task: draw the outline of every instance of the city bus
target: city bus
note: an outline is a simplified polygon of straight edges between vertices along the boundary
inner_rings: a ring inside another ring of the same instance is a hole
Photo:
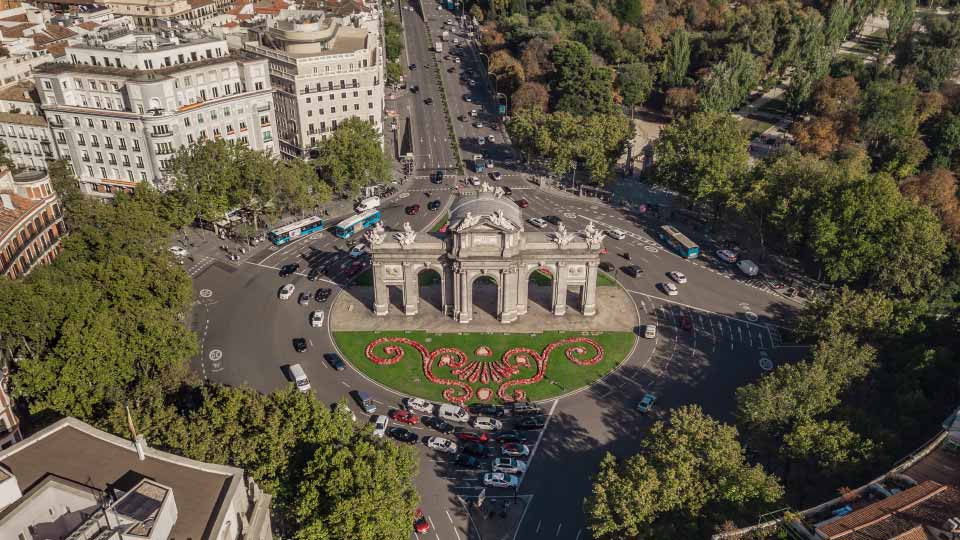
[[[341,238],[348,238],[359,232],[378,223],[381,219],[381,215],[378,209],[371,209],[351,217],[339,223],[334,227],[333,231],[335,235]]]
[[[700,252],[699,246],[692,241],[686,236],[673,226],[667,225],[661,226],[660,237],[663,242],[680,255],[686,258],[695,258],[699,256]]]
[[[267,238],[274,244],[278,246],[282,245],[301,236],[305,236],[323,229],[323,219],[317,216],[311,216],[286,225],[271,231],[267,234]]]

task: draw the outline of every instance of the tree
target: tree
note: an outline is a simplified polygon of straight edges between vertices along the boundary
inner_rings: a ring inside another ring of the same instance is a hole
[[[529,81],[522,84],[513,94],[510,101],[512,110],[515,112],[527,109],[533,109],[546,112],[549,104],[549,93],[545,86],[539,83]]]
[[[877,169],[889,172],[898,178],[903,178],[914,173],[916,169],[926,156],[928,150],[918,136],[920,103],[915,87],[888,80],[875,81],[867,86],[861,106],[862,135]]]
[[[919,72],[917,81],[921,88],[929,90],[938,88],[942,82],[950,77],[956,70],[960,56],[960,15],[955,14],[948,16],[934,14],[926,17],[923,22],[924,31],[916,34],[911,42],[909,57],[910,63],[916,66]]]
[[[593,492],[585,501],[585,511],[594,538],[633,538],[648,539],[687,536],[698,537],[726,519],[737,517],[738,513],[770,505],[783,496],[783,490],[776,478],[766,473],[761,467],[748,465],[736,429],[712,419],[693,404],[670,411],[669,423],[656,422],[643,442],[640,454],[619,461],[609,454],[601,461],[599,473],[594,477]]]
[[[872,339],[888,334],[894,321],[894,302],[883,292],[871,290],[858,291],[845,286],[834,290],[829,294],[815,300],[806,306],[800,320],[799,330],[805,335],[819,339],[827,339],[833,336],[845,334],[854,335],[864,339]]]
[[[4,142],[0,142],[0,170],[7,169],[13,169],[15,165],[10,155],[9,149]]]
[[[802,122],[794,123],[790,130],[797,147],[803,152],[815,154],[819,157],[826,157],[833,153],[840,145],[840,136],[836,130],[834,122],[824,117],[812,117]]]
[[[520,59],[522,67],[528,81],[534,81],[541,80],[553,71],[553,66],[550,60],[550,55],[554,42],[544,38],[537,37],[530,40],[525,44]]]
[[[200,220],[210,222],[222,220],[228,211],[236,207],[236,201],[232,198],[233,190],[240,182],[239,169],[235,166],[236,156],[241,151],[239,143],[219,139],[217,140],[206,140],[198,144],[181,147],[170,161],[169,171],[174,178],[174,188],[178,192],[180,201],[186,213]]]
[[[655,158],[656,162],[655,181],[677,191],[695,202],[705,201],[712,203],[716,216],[720,215],[721,207],[734,195],[734,188],[749,170],[748,140],[734,118],[724,113],[701,112],[678,120],[664,128],[655,146]]]
[[[761,74],[756,58],[740,46],[734,46],[727,58],[712,67],[709,75],[701,80],[700,101],[702,108],[707,111],[724,112],[729,111],[743,103],[750,92],[759,82]]]
[[[874,450],[874,443],[853,432],[845,421],[803,419],[783,438],[784,446],[782,452],[786,457],[796,460],[808,460],[821,470],[834,471],[840,468],[858,464],[870,458]]]
[[[653,89],[654,81],[654,76],[651,72],[647,64],[641,63],[632,63],[621,67],[617,74],[616,85],[623,100],[623,104],[630,112],[632,117],[635,108],[646,101]]]
[[[348,439],[337,444],[321,444],[302,471],[303,478],[299,483],[293,511],[300,526],[295,538],[303,540],[352,538],[358,540],[407,539],[410,535],[411,523],[419,498],[412,482],[417,473],[418,459],[410,447],[371,437],[368,429],[363,432],[354,431]]]
[[[914,14],[916,10],[916,0],[888,0],[886,14],[888,22],[888,26],[884,35],[881,48],[878,54],[878,59],[882,60],[893,51],[897,44],[901,42],[911,31],[914,21]]]
[[[661,82],[666,86],[670,88],[683,86],[686,80],[687,73],[690,63],[690,36],[682,27],[673,33],[670,38],[664,56],[663,65],[661,71]]]
[[[932,166],[951,169],[955,171],[960,170],[960,115],[950,111],[946,111],[927,122],[924,128],[925,139],[930,147],[929,160]]]
[[[566,40],[557,44],[550,53],[550,58],[555,67],[553,83],[555,109],[581,115],[589,115],[595,113],[608,113],[614,111],[613,97],[613,78],[609,68],[592,65],[590,53],[586,46],[576,41]]]
[[[695,89],[689,88],[671,88],[666,91],[665,102],[665,109],[671,116],[686,116],[696,111],[699,105],[699,97]]]
[[[944,231],[955,243],[960,243],[960,198],[957,193],[958,185],[957,178],[951,171],[941,168],[923,173],[917,177],[909,178],[899,186],[904,196],[915,203],[928,207],[938,216]]]
[[[381,145],[381,136],[371,124],[359,118],[353,117],[342,122],[330,137],[321,140],[317,147],[318,156],[316,160],[321,175],[336,191],[357,194],[363,187],[387,181],[390,177],[390,165]]]
[[[503,49],[493,52],[490,56],[490,62],[488,68],[489,72],[495,77],[497,90],[509,95],[516,91],[525,80],[525,75],[522,67],[519,61],[510,54],[508,50]]]
[[[470,16],[478,22],[482,24],[484,22],[485,18],[483,9],[477,4],[473,4],[469,11]]]

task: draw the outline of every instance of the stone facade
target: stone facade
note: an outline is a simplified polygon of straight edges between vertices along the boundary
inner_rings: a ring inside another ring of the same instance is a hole
[[[591,227],[580,233],[567,232],[562,226],[555,233],[525,232],[520,210],[513,201],[502,196],[502,192],[484,186],[479,193],[460,196],[451,208],[449,233],[442,235],[417,234],[410,230],[394,233],[390,239],[382,228],[367,233],[372,259],[374,291],[374,312],[379,316],[387,316],[389,308],[389,287],[396,286],[402,290],[403,312],[409,316],[417,315],[419,307],[419,275],[426,270],[436,271],[440,275],[442,311],[461,323],[469,323],[475,316],[474,283],[480,279],[492,280],[497,286],[496,315],[501,323],[511,323],[528,310],[528,285],[531,273],[543,269],[553,277],[551,311],[555,316],[563,316],[567,309],[567,291],[573,287],[579,294],[579,309],[585,317],[597,314],[596,285],[602,234]]]

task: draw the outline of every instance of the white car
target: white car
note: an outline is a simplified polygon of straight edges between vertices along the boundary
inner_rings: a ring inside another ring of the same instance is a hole
[[[457,452],[457,444],[450,440],[440,437],[430,437],[427,442],[427,446],[432,449],[440,452],[453,454]]]
[[[419,398],[408,398],[406,402],[409,409],[424,414],[432,414],[434,409],[434,404],[423,399]]]
[[[499,421],[493,418],[482,416],[477,416],[474,421],[474,427],[482,430],[493,431],[502,429],[502,423]]]
[[[530,224],[538,228],[542,228],[546,227],[547,223],[546,221],[540,218],[532,218],[528,220]]]
[[[324,312],[321,310],[316,310],[311,313],[310,318],[310,322],[311,326],[315,328],[319,328],[323,326],[324,318]]]
[[[487,142],[494,144],[496,140],[495,135],[491,134],[487,136]]]
[[[626,233],[619,229],[614,229],[606,231],[607,235],[617,240],[622,240],[626,237]]]
[[[482,136],[478,136],[477,139],[477,144],[480,145],[484,145],[486,141]]]
[[[476,109],[472,109],[469,114],[470,114],[471,117],[478,117],[478,110]]]
[[[374,435],[378,437],[384,437],[389,421],[388,417],[384,415],[377,415],[374,420]]]
[[[180,246],[173,246],[168,249],[172,254],[178,257],[186,257],[190,254],[186,249]]]
[[[454,59],[454,63],[458,64],[461,63],[461,59],[459,57],[455,57]]]
[[[292,284],[286,284],[280,289],[279,296],[280,300],[287,300],[292,297],[296,287]]]
[[[652,339],[656,338],[657,332],[657,326],[653,324],[649,324],[644,326],[644,338],[648,339]]]
[[[517,474],[521,475],[525,473],[527,469],[527,462],[507,457],[501,457],[493,460],[491,466],[492,472],[498,472],[512,474]]]
[[[678,288],[672,283],[666,282],[661,284],[662,289],[665,291],[668,296],[674,296],[678,295]]]
[[[365,244],[360,243],[353,247],[349,253],[349,256],[353,258],[358,258],[362,256],[367,252],[368,248],[369,247]]]
[[[673,280],[680,284],[686,284],[687,280],[686,276],[681,272],[677,271],[671,271],[668,275]]]
[[[485,473],[483,480],[484,485],[489,487],[508,488],[516,488],[519,484],[519,478],[516,476],[499,472]]]
[[[737,254],[732,251],[728,250],[719,250],[715,253],[719,258],[725,262],[730,263],[735,263],[738,257]]]
[[[479,178],[475,176],[471,176],[469,180],[470,184],[474,186],[479,186],[481,183]]]
[[[474,127],[479,129],[482,128],[483,128],[483,123],[480,121],[478,121],[474,123]]]

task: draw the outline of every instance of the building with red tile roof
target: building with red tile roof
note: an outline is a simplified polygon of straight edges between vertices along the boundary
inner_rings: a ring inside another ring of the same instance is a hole
[[[6,171],[0,178],[0,276],[14,279],[28,274],[36,265],[50,263],[60,251],[60,239],[66,232],[59,200],[50,183],[49,177],[45,171],[24,171],[14,175]]]

